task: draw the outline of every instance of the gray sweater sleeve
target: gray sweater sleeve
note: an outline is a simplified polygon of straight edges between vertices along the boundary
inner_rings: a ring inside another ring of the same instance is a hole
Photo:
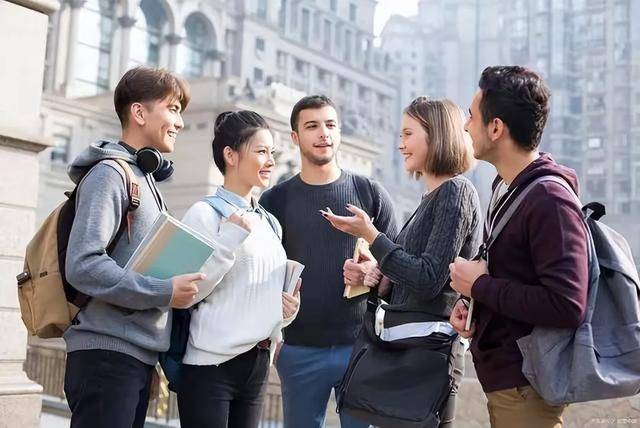
[[[449,265],[459,253],[468,230],[468,215],[464,213],[470,209],[470,201],[466,187],[450,181],[444,183],[433,201],[434,205],[433,218],[426,216],[414,220],[415,225],[413,232],[420,233],[422,229],[421,225],[433,222],[433,226],[425,248],[421,254],[410,254],[402,246],[395,243],[384,234],[380,234],[372,244],[371,251],[378,261],[382,272],[391,279],[395,286],[407,287],[423,299],[428,300],[438,296],[449,277]],[[409,235],[406,239],[413,239]]]
[[[106,248],[116,234],[128,203],[124,180],[121,174],[112,167],[104,164],[99,164],[87,175],[79,187],[76,204],[76,212],[67,247],[66,268],[67,280],[78,290],[92,297],[114,305],[137,310],[168,306],[172,295],[172,281],[147,277],[121,267],[106,253]]]

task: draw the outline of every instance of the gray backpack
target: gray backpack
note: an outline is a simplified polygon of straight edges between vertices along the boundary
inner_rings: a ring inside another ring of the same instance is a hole
[[[547,403],[555,405],[631,396],[640,393],[640,282],[628,243],[621,235],[598,220],[605,214],[604,206],[598,203],[592,203],[582,207],[586,225],[589,232],[589,284],[586,314],[582,325],[576,329],[534,327],[530,335],[520,338],[517,343],[523,356],[522,371],[532,386]],[[525,188],[511,205],[501,220],[500,230],[493,230],[492,241],[502,229],[519,204],[536,184],[550,181],[559,184],[572,194],[581,207],[580,201],[566,181],[556,176],[544,176],[536,179]]]

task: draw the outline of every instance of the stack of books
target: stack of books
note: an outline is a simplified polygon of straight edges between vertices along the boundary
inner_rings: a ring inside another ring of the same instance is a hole
[[[214,244],[202,235],[171,216],[165,212],[161,212],[149,231],[136,249],[125,267],[146,276],[150,276],[159,279],[168,279],[178,275],[199,272],[207,261],[211,258],[214,252]]]

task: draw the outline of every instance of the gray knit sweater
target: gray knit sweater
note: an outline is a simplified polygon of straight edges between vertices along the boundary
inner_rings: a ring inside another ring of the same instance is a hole
[[[92,297],[88,305],[80,311],[75,322],[64,334],[68,352],[99,349],[120,352],[131,356],[149,365],[156,365],[158,353],[169,348],[170,327],[169,305],[172,294],[172,282],[144,276],[123,268],[131,255],[144,237],[160,211],[159,194],[151,177],[145,176],[135,163],[135,156],[128,153],[124,147],[114,143],[102,142],[88,146],[70,165],[69,174],[74,183],[79,183],[76,205],[76,213],[69,239],[66,262],[67,280],[78,290]],[[133,214],[130,240],[125,232],[118,241],[112,253],[107,255],[105,249],[116,234],[123,216],[127,212],[128,200],[124,172],[114,160],[107,160],[115,157],[127,161],[136,175],[139,185],[141,204]],[[89,168],[100,161],[96,167]]]
[[[449,285],[449,264],[458,256],[469,259],[475,256],[480,243],[481,229],[481,220],[479,199],[473,184],[463,176],[457,176],[445,182],[435,190],[425,195],[413,216],[400,232],[394,242],[381,233],[372,244],[371,251],[378,261],[382,272],[391,279],[393,286],[390,304],[405,304],[409,308],[423,311],[448,319],[458,294]]]

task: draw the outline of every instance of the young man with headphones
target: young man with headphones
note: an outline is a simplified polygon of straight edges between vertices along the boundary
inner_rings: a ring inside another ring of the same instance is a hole
[[[67,280],[79,291],[91,297],[64,335],[67,351],[67,357],[64,389],[72,414],[71,427],[143,427],[158,353],[169,349],[169,309],[189,306],[198,291],[197,282],[204,278],[200,273],[182,275],[166,280],[147,277],[122,268],[165,206],[155,181],[169,177],[173,167],[161,154],[173,151],[176,137],[183,125],[181,114],[189,102],[189,89],[186,82],[165,70],[138,67],[128,71],[119,82],[114,93],[115,110],[122,125],[122,141],[116,143],[101,141],[91,145],[81,152],[69,167],[69,176],[77,185],[76,214],[69,238],[65,268]],[[136,199],[127,185],[127,173],[118,161],[125,161],[135,176],[138,189]],[[137,208],[129,205],[139,201]]]

